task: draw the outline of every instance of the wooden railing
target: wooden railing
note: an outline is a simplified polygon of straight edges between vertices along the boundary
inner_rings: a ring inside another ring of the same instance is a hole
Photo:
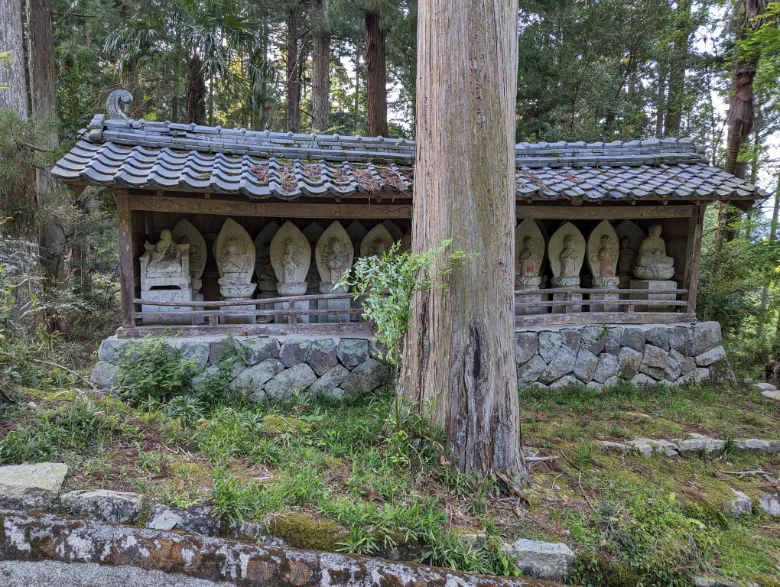
[[[515,291],[516,325],[521,326],[563,323],[620,323],[683,322],[693,320],[688,312],[687,289],[678,289],[655,292],[642,289],[603,289],[570,287]],[[133,299],[134,308],[133,317],[136,327],[152,323],[164,325],[168,320],[175,320],[177,324],[185,323],[197,324],[203,322],[206,327],[215,327],[232,319],[257,321],[266,324],[294,324],[305,321],[304,317],[331,317],[327,322],[333,324],[354,322],[353,316],[357,316],[357,321],[362,321],[362,308],[346,304],[343,308],[321,308],[301,307],[300,301],[306,303],[334,300],[356,300],[353,293],[335,293],[238,300],[202,301],[157,301],[138,298]],[[592,305],[619,309],[616,311],[592,311]],[[652,295],[674,295],[676,299],[652,299]],[[158,311],[139,310],[138,305],[162,308]],[[648,295],[651,299],[628,299],[632,294]],[[594,295],[614,295],[616,299],[592,299]],[[528,296],[540,296],[544,299],[528,301]],[[163,308],[178,308],[175,312]],[[365,294],[357,299],[365,299]]]
[[[520,311],[516,318],[516,324],[524,326],[563,323],[581,324],[592,323],[668,323],[693,321],[693,316],[689,312],[688,289],[677,289],[661,291],[652,291],[645,289],[609,289],[568,287],[515,291],[515,309]],[[592,306],[618,307],[618,311],[591,311]],[[540,295],[549,299],[527,301],[527,297]],[[593,295],[616,296],[610,299],[592,299]],[[632,294],[644,295],[649,299],[631,299]],[[653,299],[653,296],[674,296],[675,299]],[[528,309],[531,313],[525,313]]]
[[[355,295],[351,293],[336,293],[334,294],[320,294],[237,300],[205,301],[157,301],[138,298],[133,299],[134,305],[162,307],[195,308],[191,310],[163,311],[134,311],[133,316],[135,320],[149,320],[156,322],[166,319],[186,320],[204,318],[209,326],[218,326],[220,318],[246,318],[251,316],[257,318],[277,318],[276,323],[283,321],[293,325],[301,316],[329,316],[356,315],[360,318],[362,308],[315,309],[305,308],[296,308],[296,303],[301,302],[336,300],[355,300]],[[365,298],[365,294],[357,299]]]

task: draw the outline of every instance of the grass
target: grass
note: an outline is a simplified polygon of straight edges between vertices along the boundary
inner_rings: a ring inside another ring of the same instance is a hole
[[[105,397],[88,399],[57,389],[35,392],[36,409],[20,404],[5,411],[0,443],[2,463],[63,459],[73,467],[65,489],[100,487],[139,491],[150,497],[184,507],[197,503],[211,504],[227,518],[261,522],[294,546],[393,557],[479,572],[509,574],[514,566],[500,550],[501,543],[524,537],[568,542],[579,557],[569,583],[587,585],[691,585],[694,575],[710,573],[766,585],[779,585],[780,524],[758,514],[736,521],[722,513],[733,487],[756,498],[771,487],[763,477],[728,474],[761,468],[777,476],[780,458],[730,453],[717,458],[651,459],[600,453],[598,441],[641,437],[675,438],[691,431],[726,438],[780,438],[777,405],[749,388],[706,387],[676,390],[661,388],[641,391],[626,387],[601,395],[582,387],[556,393],[521,390],[523,431],[527,452],[558,458],[533,465],[533,486],[526,491],[527,504],[502,494],[495,480],[461,472],[439,462],[442,438],[419,418],[391,410],[391,395],[382,392],[368,401],[339,403],[299,396],[289,403],[259,406],[220,402],[212,393],[207,404],[193,400],[128,403]],[[461,534],[484,534],[485,547],[473,549]]]

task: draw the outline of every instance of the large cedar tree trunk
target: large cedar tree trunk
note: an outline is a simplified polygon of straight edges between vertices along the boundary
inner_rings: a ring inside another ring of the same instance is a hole
[[[288,11],[286,47],[286,65],[287,123],[288,131],[298,132],[300,128],[300,107],[301,91],[299,71],[300,67],[298,45],[298,19],[299,7],[296,5]]]
[[[314,29],[313,38],[312,83],[312,128],[316,131],[324,131],[328,126],[330,110],[329,64],[330,58],[330,40],[328,26],[328,0],[317,0],[317,22]]]
[[[381,18],[379,12],[373,11],[365,15],[364,39],[365,45],[366,92],[368,136],[388,136],[387,110],[387,80],[385,38],[385,33],[381,27]]]
[[[669,79],[669,89],[665,125],[665,132],[667,136],[679,136],[684,100],[685,77],[688,60],[691,27],[690,23],[691,17],[691,0],[678,0],[676,19],[676,27]]]
[[[28,52],[28,62],[30,85],[30,98],[31,112],[34,119],[46,125],[48,131],[45,136],[45,144],[38,145],[48,149],[55,149],[58,145],[58,136],[56,122],[56,96],[51,4],[50,0],[27,0]],[[68,252],[64,250],[65,236],[61,227],[57,223],[57,185],[49,168],[38,168],[36,172],[36,190],[39,207],[45,211],[39,230],[43,264],[47,274],[54,279],[61,279],[64,274],[64,260]]]
[[[407,334],[400,385],[404,399],[446,431],[448,454],[459,469],[505,476],[513,485],[523,485],[528,479],[521,450],[518,389],[514,355],[515,155],[515,103],[517,80],[517,0],[431,0],[420,4],[418,22],[417,102],[415,184],[412,238],[414,252],[429,250],[451,237],[453,250],[463,250],[471,256],[447,278],[447,288],[418,293],[413,300],[413,322]]]
[[[206,86],[203,71],[202,61],[197,52],[193,52],[188,60],[187,83],[187,122],[204,125],[206,120]]]

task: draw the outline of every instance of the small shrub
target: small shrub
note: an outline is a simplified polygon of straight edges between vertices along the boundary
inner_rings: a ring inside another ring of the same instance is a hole
[[[200,369],[193,360],[181,358],[178,349],[170,348],[163,338],[149,338],[128,346],[119,365],[124,377],[122,394],[134,403],[152,400],[159,402],[165,402],[177,395],[191,391],[191,382]]]

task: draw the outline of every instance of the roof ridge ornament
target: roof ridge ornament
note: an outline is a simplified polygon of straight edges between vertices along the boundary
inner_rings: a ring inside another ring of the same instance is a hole
[[[123,88],[119,88],[112,91],[107,98],[106,103],[106,110],[110,121],[111,120],[129,120],[129,116],[124,111],[122,104],[131,104],[133,100],[132,94],[127,90]]]

